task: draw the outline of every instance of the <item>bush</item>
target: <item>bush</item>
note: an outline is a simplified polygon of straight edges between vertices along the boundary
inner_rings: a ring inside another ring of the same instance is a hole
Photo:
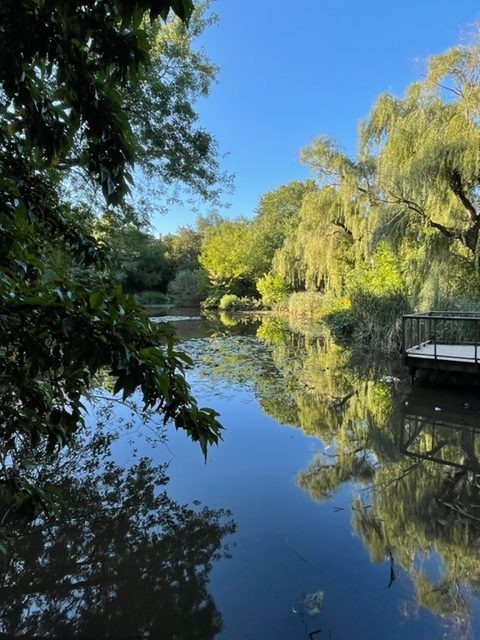
[[[287,306],[288,298],[290,291],[290,287],[280,274],[274,272],[270,272],[257,280],[256,285],[258,291],[262,297],[262,302],[266,307],[273,308],[277,308]]]
[[[333,311],[324,316],[324,320],[333,337],[337,342],[341,342],[352,339],[355,329],[355,321],[351,309],[338,309],[340,310]]]
[[[323,301],[324,296],[319,292],[309,292],[298,292],[294,293],[289,297],[288,304],[288,312],[294,316],[321,317],[322,313]]]
[[[202,297],[205,293],[205,272],[201,270],[193,270],[185,269],[178,272],[173,280],[169,283],[168,290],[169,295],[174,303],[179,306],[198,306]]]
[[[221,297],[218,305],[220,309],[225,310],[235,310],[238,306],[240,302],[240,298],[234,294],[226,294]]]
[[[403,278],[400,269],[398,257],[386,242],[380,242],[370,262],[359,264],[350,274],[346,289],[349,296],[330,307],[325,303],[325,321],[334,338],[339,341],[350,340],[388,352],[400,350],[401,341],[401,316],[411,311]]]
[[[148,305],[158,305],[169,304],[170,301],[168,296],[164,293],[157,291],[142,291],[134,295],[135,299],[139,304]]]
[[[218,306],[221,310],[226,311],[240,311],[259,310],[262,306],[261,301],[251,298],[246,297],[240,298],[234,294],[224,294],[220,300]]]
[[[352,295],[350,309],[338,309],[325,316],[325,321],[333,336],[337,341],[352,340],[358,343],[371,346],[386,352],[399,351],[401,343],[401,316],[411,311],[407,298],[401,294],[379,295],[360,291]]]

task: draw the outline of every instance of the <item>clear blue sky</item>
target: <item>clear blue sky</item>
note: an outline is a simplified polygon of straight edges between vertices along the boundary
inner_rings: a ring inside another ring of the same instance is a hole
[[[398,2],[383,0],[304,0],[299,4],[284,0],[215,0],[213,7],[220,17],[220,22],[203,36],[202,43],[212,60],[221,67],[218,80],[208,99],[198,105],[202,124],[215,135],[223,153],[229,154],[222,162],[223,168],[236,174],[235,191],[229,198],[231,208],[219,212],[228,216],[253,215],[261,194],[293,179],[307,177],[308,171],[299,162],[300,149],[322,133],[336,138],[350,154],[355,154],[359,121],[367,115],[377,96],[385,90],[401,94],[408,85],[421,75],[426,57],[459,43],[466,43],[473,24],[480,16],[480,4],[471,0],[405,0]],[[174,232],[178,226],[195,222],[196,214],[183,207],[175,207],[168,213],[152,220],[159,233]],[[206,205],[199,212],[206,213],[213,207]]]

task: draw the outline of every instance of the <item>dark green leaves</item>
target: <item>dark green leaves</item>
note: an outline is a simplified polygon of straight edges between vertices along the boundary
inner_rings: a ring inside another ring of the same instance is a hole
[[[155,0],[151,3],[150,16],[153,21],[159,16],[164,20],[166,20],[171,9],[183,22],[188,23],[194,8],[193,2],[190,0]]]
[[[67,202],[61,190],[61,175],[78,165],[89,183],[96,185],[108,204],[120,205],[128,192],[137,148],[133,137],[129,111],[125,109],[124,93],[135,90],[150,61],[145,16],[166,18],[170,9],[186,23],[194,9],[190,0],[161,1],[155,0],[1,0],[0,5],[0,95],[0,391],[1,425],[0,448],[0,521],[17,514],[33,516],[48,505],[49,494],[29,464],[22,464],[32,450],[50,455],[71,442],[84,421],[83,399],[93,386],[110,374],[115,391],[124,399],[138,393],[145,407],[161,413],[165,422],[173,421],[203,446],[219,440],[221,427],[214,412],[198,408],[182,372],[188,360],[174,348],[173,336],[150,323],[139,306],[106,275],[107,252],[104,244],[87,232],[77,220],[80,211]]]

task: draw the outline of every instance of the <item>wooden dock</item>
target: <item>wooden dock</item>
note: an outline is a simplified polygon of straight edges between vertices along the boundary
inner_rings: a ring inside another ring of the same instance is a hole
[[[409,368],[413,377],[417,370],[427,369],[431,371],[461,373],[480,376],[480,313],[466,313],[434,311],[423,313],[411,314],[403,316],[403,344],[402,349],[403,361]]]

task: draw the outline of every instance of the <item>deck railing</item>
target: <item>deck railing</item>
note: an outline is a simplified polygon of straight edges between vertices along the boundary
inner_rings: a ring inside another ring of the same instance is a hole
[[[443,311],[432,311],[423,313],[410,314],[403,316],[402,332],[403,336],[402,351],[405,357],[408,351],[419,349],[427,345],[432,345],[434,361],[438,359],[438,345],[450,345],[454,346],[463,345],[472,347],[470,356],[464,356],[460,353],[455,356],[455,360],[467,360],[471,361],[473,356],[475,364],[480,363],[480,312],[467,312],[463,313]]]

